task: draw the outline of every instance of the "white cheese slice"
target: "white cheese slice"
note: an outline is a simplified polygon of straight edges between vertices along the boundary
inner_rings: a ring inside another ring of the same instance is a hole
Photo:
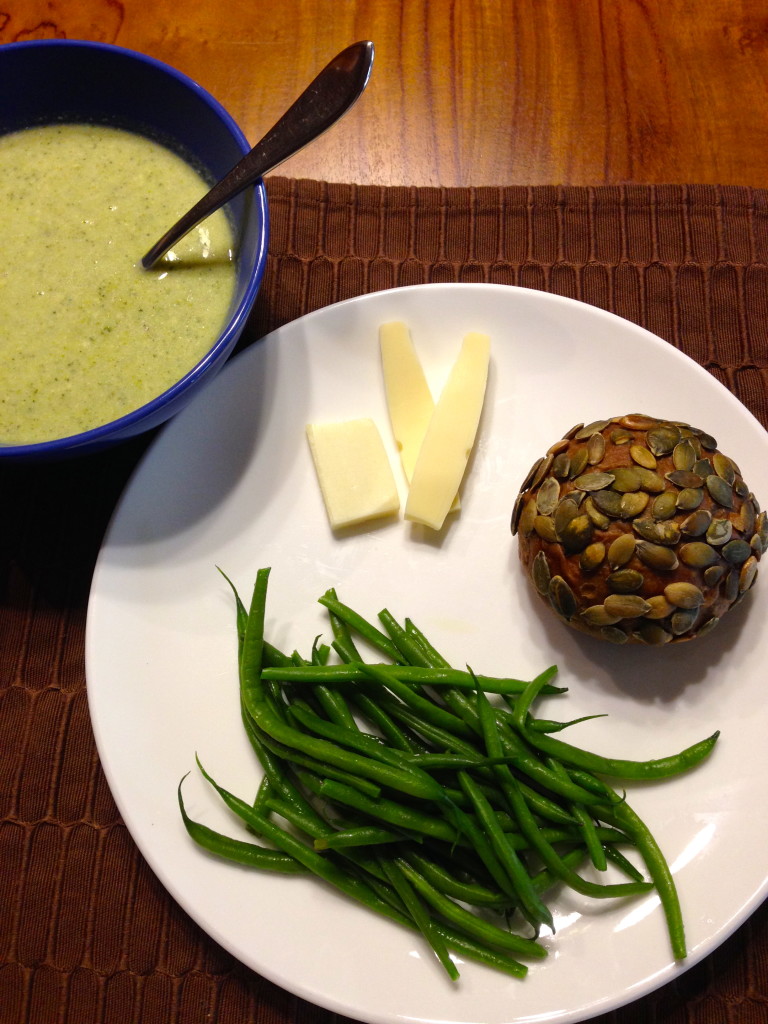
[[[462,347],[434,410],[415,465],[405,509],[405,518],[438,530],[442,527],[463,477],[475,441],[486,390],[490,352],[490,337],[474,331],[464,337]]]
[[[410,482],[421,445],[434,410],[434,401],[421,365],[412,343],[409,327],[401,321],[381,324],[379,332],[380,347],[387,404],[394,437],[400,456],[406,479]]]
[[[314,464],[330,524],[334,530],[376,518],[397,513],[400,507],[399,496],[389,460],[378,428],[371,419],[364,418],[354,420],[309,424],[306,431]]]
[[[409,328],[405,323],[396,321],[382,324],[379,330],[380,348],[387,406],[393,434],[406,480],[410,483],[419,453],[433,413],[435,404],[420,361],[413,345]],[[452,509],[460,508],[459,498],[456,494]]]

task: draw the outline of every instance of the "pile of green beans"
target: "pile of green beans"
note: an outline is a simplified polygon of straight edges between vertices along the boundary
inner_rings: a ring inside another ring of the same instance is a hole
[[[674,958],[687,956],[679,899],[672,874],[651,832],[608,779],[621,783],[669,778],[698,765],[714,749],[717,733],[673,756],[644,761],[609,759],[565,742],[554,735],[573,723],[536,718],[531,710],[539,695],[565,692],[553,684],[554,666],[531,681],[483,676],[451,667],[409,618],[400,624],[386,608],[378,614],[378,626],[341,602],[331,589],[319,599],[328,612],[332,642],[316,639],[307,655],[281,653],[264,635],[269,569],[260,569],[248,608],[231,583],[236,608],[240,703],[243,726],[264,772],[254,800],[244,800],[225,790],[197,761],[202,774],[257,841],[229,838],[188,817],[179,784],[178,799],[184,824],[193,841],[216,855],[259,869],[317,876],[374,911],[420,933],[452,980],[459,976],[451,952],[523,978],[528,969],[524,961],[546,957],[540,929],[554,930],[553,917],[543,895],[557,883],[594,898],[639,896],[656,889],[665,914]],[[597,882],[582,875],[586,864],[597,878],[611,865],[623,879]],[[366,661],[358,650],[361,640],[384,660]]]

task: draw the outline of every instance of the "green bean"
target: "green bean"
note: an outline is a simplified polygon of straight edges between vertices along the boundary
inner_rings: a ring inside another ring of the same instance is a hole
[[[395,748],[410,753],[417,753],[426,751],[424,745],[404,732],[380,705],[359,687],[355,687],[350,695],[352,701],[363,715],[379,730],[384,738]]]
[[[231,793],[215,781],[198,762],[202,774],[222,798],[226,805],[256,832],[296,860],[306,868],[340,889],[353,898],[401,923],[408,923],[401,915],[396,913],[373,893],[370,887],[357,878],[342,871],[331,861],[316,852],[262,815],[257,814],[249,804]]]
[[[361,662],[362,658],[355,644],[347,624],[336,614],[328,608],[328,615],[334,638],[332,645],[343,661],[350,661]],[[335,588],[330,588],[326,593],[326,597],[334,601],[338,600]]]
[[[516,703],[513,719],[517,728],[533,746],[544,753],[591,772],[627,780],[640,780],[647,781],[671,777],[696,766],[710,754],[719,736],[719,731],[673,755],[658,759],[642,761],[606,758],[567,743],[554,737],[527,728],[527,716],[531,704],[541,690],[543,684],[539,676],[526,689]]]
[[[606,859],[611,861],[615,864],[631,879],[637,881],[644,881],[644,876],[626,856],[617,849],[614,843],[610,842],[604,842],[603,847]]]
[[[676,959],[684,959],[687,954],[684,927],[678,892],[669,866],[656,840],[646,825],[627,803],[623,802],[613,807],[613,817],[618,827],[622,827],[630,835],[641,854],[660,898],[667,922],[673,953]]]
[[[351,729],[323,719],[313,713],[311,709],[302,702],[296,700],[292,705],[292,715],[299,724],[323,737],[341,746],[354,750],[392,766],[407,770],[412,763],[404,757],[402,753],[387,746],[375,736],[357,729]]]
[[[521,908],[527,920],[536,928],[542,924],[553,930],[554,925],[551,913],[532,888],[529,876],[516,851],[503,832],[490,805],[467,771],[459,771],[459,782],[472,803],[476,813],[490,840],[493,849],[508,875],[514,892],[519,899]]]
[[[356,789],[365,794],[371,799],[375,799],[381,794],[381,786],[366,778],[318,759],[305,755],[296,749],[283,745],[265,733],[261,738],[264,746],[274,754],[295,766],[301,766],[319,774],[324,775]]]
[[[572,888],[581,894],[598,898],[639,895],[650,890],[653,885],[637,882],[601,884],[589,882],[569,868],[554,848],[547,840],[530,813],[520,792],[515,779],[508,767],[504,765],[497,765],[494,769],[501,785],[519,822],[521,830],[549,869]],[[487,749],[490,756],[497,756],[502,747],[495,716],[486,699],[477,702],[486,734]]]
[[[319,599],[319,603],[323,605],[342,622],[360,635],[365,641],[395,662],[400,660],[399,652],[388,636],[348,606],[326,593]]]
[[[453,899],[475,906],[482,907],[508,908],[515,906],[515,901],[499,889],[495,890],[476,882],[465,881],[458,879],[445,868],[421,853],[410,848],[401,854],[405,857],[419,873],[437,889]]]
[[[182,796],[182,778],[177,789],[179,807],[184,825],[188,834],[201,847],[221,857],[253,868],[291,874],[306,874],[308,870],[291,855],[262,847],[256,844],[230,838],[190,818],[186,811]]]
[[[528,971],[527,967],[508,956],[504,956],[460,933],[448,925],[435,921],[433,927],[441,935],[451,948],[470,959],[508,974],[516,978],[521,979],[525,977]]]
[[[452,980],[458,980],[459,972],[449,956],[446,944],[441,934],[435,929],[431,918],[413,889],[397,861],[390,861],[381,857],[380,863],[390,883],[397,893],[414,923],[433,950],[437,958]]]
[[[319,795],[360,811],[373,818],[384,821],[390,824],[444,840],[450,844],[458,839],[458,830],[443,819],[426,813],[416,808],[401,804],[384,797],[371,799],[351,787],[328,779],[320,786]]]
[[[457,688],[472,692],[478,688],[491,694],[520,693],[525,684],[514,678],[490,676],[452,668],[432,668],[428,666],[380,663],[346,662],[341,664],[313,665],[305,663],[300,665],[291,664],[268,665],[263,669],[262,678],[266,681],[333,685],[362,682],[369,678],[368,668],[375,667],[378,671],[382,682],[390,678],[402,683]],[[552,687],[547,693],[561,692],[558,688]]]
[[[403,833],[375,826],[365,825],[346,829],[335,832],[326,837],[315,841],[314,846],[316,850],[333,849],[338,849],[342,847],[353,847],[375,845],[383,845],[393,843],[401,843],[404,837]]]
[[[432,886],[403,858],[398,858],[396,862],[413,886],[436,911],[453,925],[468,935],[492,946],[520,955],[539,959],[547,956],[547,949],[534,941],[504,930],[474,915],[439,892]]]
[[[248,829],[275,849],[225,836],[189,818],[178,790],[182,820],[192,839],[212,853],[245,864],[292,873],[310,871],[377,912],[420,932],[452,979],[459,976],[449,950],[522,977],[528,969],[509,954],[542,957],[547,951],[536,942],[485,920],[480,909],[520,914],[538,932],[542,925],[554,931],[554,920],[540,894],[557,881],[597,899],[659,892],[675,958],[686,956],[682,916],[673,876],[651,831],[606,779],[646,780],[666,778],[695,767],[712,752],[718,733],[668,757],[642,761],[603,757],[557,738],[555,734],[598,715],[558,721],[535,717],[533,707],[540,695],[562,693],[566,688],[554,685],[555,665],[530,681],[481,675],[452,667],[410,618],[401,625],[386,607],[378,613],[378,626],[339,600],[332,587],[321,598],[334,637],[329,645],[316,635],[309,656],[283,654],[264,635],[269,568],[258,570],[248,608],[224,572],[235,601],[241,720],[264,773],[252,805],[239,799],[199,770]],[[605,884],[588,881],[578,872],[586,854],[600,872],[615,864],[629,881]],[[650,880],[618,848],[631,846],[642,860]],[[370,663],[360,655],[357,639],[377,652]],[[506,707],[492,706],[488,694],[498,694]]]
[[[584,807],[579,804],[570,804],[571,813],[579,824],[581,828],[586,848],[593,866],[599,871],[605,871],[607,867],[606,855],[601,842],[598,837],[596,825],[591,816]],[[568,778],[566,770],[560,763],[550,758],[547,766],[556,773]]]
[[[465,738],[472,738],[474,734],[462,719],[419,693],[412,686],[398,678],[384,667],[377,665],[363,665],[363,671],[368,679],[383,686],[413,711],[434,725]]]

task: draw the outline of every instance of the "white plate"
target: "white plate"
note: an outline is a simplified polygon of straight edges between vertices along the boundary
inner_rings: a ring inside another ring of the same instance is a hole
[[[172,895],[213,938],[261,975],[322,1007],[367,1022],[574,1022],[609,1011],[664,984],[714,949],[757,907],[766,894],[765,820],[768,809],[765,687],[767,582],[761,585],[706,638],[674,649],[616,648],[570,632],[538,605],[520,571],[508,521],[518,485],[533,460],[575,423],[635,411],[688,420],[714,434],[759,497],[768,502],[768,439],[762,427],[712,376],[656,336],[597,308],[552,295],[504,286],[445,284],[385,291],[331,306],[285,326],[238,357],[157,439],[125,491],[103,546],[93,581],[87,632],[88,693],[99,753],[119,809],[142,853]],[[691,950],[686,966],[673,963],[658,899],[597,903],[561,893],[556,902],[557,936],[545,940],[552,954],[521,982],[465,962],[458,985],[447,980],[416,938],[310,880],[259,874],[216,859],[196,848],[182,827],[176,801],[176,783],[192,770],[184,790],[190,815],[219,830],[242,836],[239,826],[193,769],[195,752],[218,781],[241,796],[252,797],[260,774],[239,722],[232,599],[215,566],[223,568],[247,597],[258,567],[272,566],[267,631],[279,648],[307,651],[326,623],[316,599],[332,584],[347,602],[373,617],[383,607],[414,619],[451,660],[485,673],[530,676],[555,661],[570,692],[556,712],[566,717],[603,711],[611,717],[579,726],[578,741],[609,754],[641,758],[671,753],[719,728],[723,732],[714,756],[691,775],[629,792],[675,869]],[[440,537],[426,536],[399,520],[335,538],[328,527],[303,431],[310,420],[373,416],[392,450],[380,375],[377,334],[380,322],[406,320],[434,387],[438,390],[466,330],[483,330],[492,336],[492,368],[477,452],[470,466],[461,513]]]

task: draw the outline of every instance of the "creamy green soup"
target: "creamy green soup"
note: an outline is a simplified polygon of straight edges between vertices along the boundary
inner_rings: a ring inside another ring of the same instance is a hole
[[[169,149],[137,134],[105,126],[67,124],[33,128],[0,137],[0,238],[4,249],[0,261],[0,444],[25,444],[66,436],[104,424],[137,408],[159,395],[192,368],[210,347],[227,318],[236,283],[232,232],[223,210],[208,218],[149,272],[141,267],[142,255],[208,188],[195,169]]]

